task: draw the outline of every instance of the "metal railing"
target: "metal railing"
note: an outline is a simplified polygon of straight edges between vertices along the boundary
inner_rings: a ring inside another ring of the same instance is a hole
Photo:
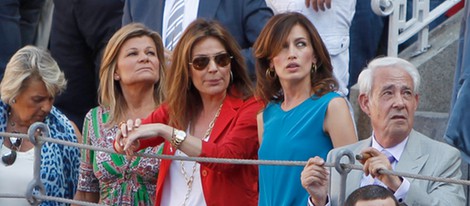
[[[28,134],[24,134],[0,132],[0,136],[24,138],[28,138],[35,146],[34,171],[34,175],[24,194],[18,194],[0,193],[0,198],[26,198],[31,205],[39,205],[43,200],[88,206],[104,206],[99,204],[73,200],[59,197],[54,197],[45,195],[45,189],[40,177],[41,148],[44,142],[48,142],[70,146],[74,146],[79,148],[110,153],[117,153],[111,148],[104,148],[56,139],[45,136],[37,136],[39,130],[43,134],[49,134],[49,129],[44,123],[36,122],[28,130]],[[137,153],[136,156],[151,158],[204,162],[238,164],[261,165],[294,166],[305,166],[308,161],[288,161],[266,160],[234,159],[178,156],[141,153]],[[355,164],[354,154],[349,150],[340,150],[334,163],[326,162],[323,166],[328,167],[335,168],[341,176],[339,203],[342,205],[345,198],[346,179],[351,170],[363,170],[361,166]],[[426,176],[382,169],[378,172],[382,174],[394,175],[408,178],[465,185],[470,186],[470,181],[457,179]],[[350,161],[346,163],[341,163],[341,159],[346,156]]]
[[[462,0],[446,0],[434,9],[430,11],[430,0],[413,0],[412,11],[412,17],[406,21],[407,3],[408,0],[371,0],[371,5],[373,12],[380,16],[389,16],[388,48],[387,53],[388,56],[398,56],[398,45],[403,43],[416,34],[418,34],[417,49],[411,56],[416,56],[425,52],[430,48],[429,41],[429,24],[434,20],[445,13],[453,6]]]

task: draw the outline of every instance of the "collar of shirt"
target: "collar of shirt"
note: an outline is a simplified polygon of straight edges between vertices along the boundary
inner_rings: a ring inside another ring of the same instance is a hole
[[[372,147],[378,150],[379,151],[386,150],[391,153],[396,160],[396,162],[399,162],[400,158],[408,140],[409,136],[407,137],[401,142],[395,146],[393,147],[388,148],[384,148],[376,141],[375,134],[373,134],[372,143]]]

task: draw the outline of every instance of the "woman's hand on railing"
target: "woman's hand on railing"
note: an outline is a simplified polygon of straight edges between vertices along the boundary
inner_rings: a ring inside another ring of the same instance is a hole
[[[118,131],[116,135],[114,143],[113,142],[114,149],[117,153],[124,154],[129,155],[127,156],[132,156],[135,151],[139,148],[140,144],[141,143],[137,140],[138,141],[133,141],[127,148],[124,146],[128,145],[128,141],[129,141],[128,137],[129,133],[136,129],[136,128],[140,127],[141,123],[141,119],[136,119],[135,121],[131,119],[130,119],[125,122],[121,122],[118,127]]]

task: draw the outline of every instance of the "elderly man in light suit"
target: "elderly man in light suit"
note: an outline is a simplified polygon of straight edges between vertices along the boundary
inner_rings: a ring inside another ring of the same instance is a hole
[[[363,171],[353,170],[348,174],[346,190],[346,196],[359,187],[364,185],[377,184],[386,187],[392,191],[399,202],[409,205],[465,205],[465,199],[462,185],[406,178],[390,175],[382,175],[378,173],[379,169],[386,169],[415,174],[447,178],[460,179],[461,175],[460,167],[461,161],[459,151],[448,145],[431,139],[413,129],[414,114],[418,106],[418,90],[420,82],[420,77],[416,68],[410,63],[402,59],[394,57],[384,57],[373,60],[364,71],[360,74],[359,79],[360,92],[358,100],[362,110],[370,117],[373,130],[371,137],[354,144],[332,150],[328,156],[328,162],[333,162],[341,149],[347,149],[356,154],[362,154],[366,158],[355,164],[363,164]],[[340,176],[334,168],[329,171],[323,167],[324,162],[320,157],[311,158],[301,174],[302,185],[310,194],[310,204],[317,206],[326,204],[338,205],[340,186]],[[329,178],[331,172],[331,181],[328,185]],[[328,199],[328,186],[330,190]]]

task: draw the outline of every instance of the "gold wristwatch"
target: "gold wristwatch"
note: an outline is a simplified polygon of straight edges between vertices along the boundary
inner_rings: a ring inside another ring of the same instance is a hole
[[[173,132],[172,139],[171,143],[174,148],[177,149],[178,149],[182,142],[186,139],[187,135],[186,132],[182,131],[183,130],[174,129]]]

